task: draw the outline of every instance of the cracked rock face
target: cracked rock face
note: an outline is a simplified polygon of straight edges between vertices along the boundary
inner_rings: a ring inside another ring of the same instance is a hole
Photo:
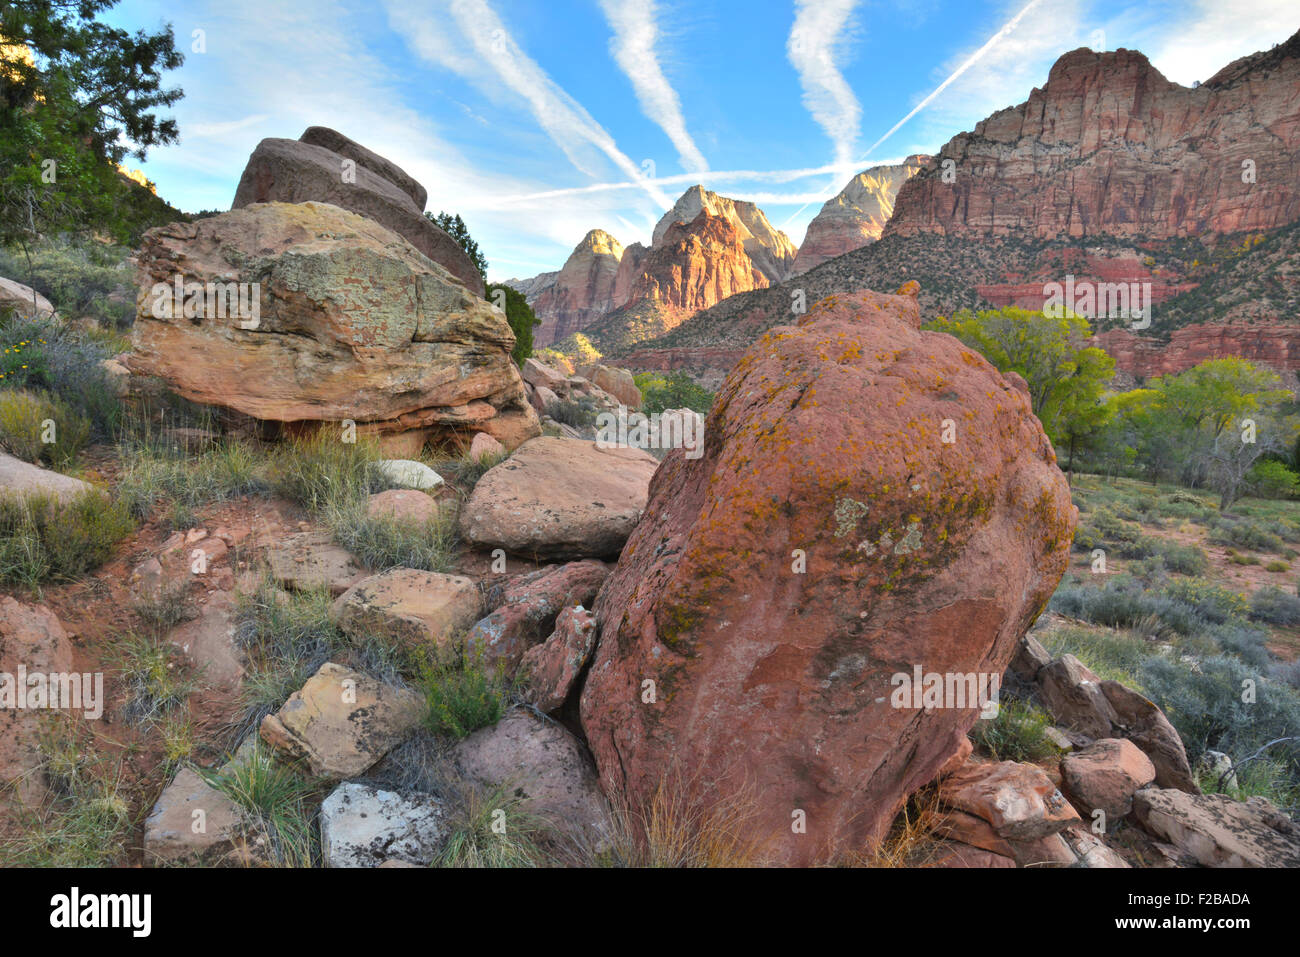
[[[647,802],[663,781],[706,782],[714,795],[760,795],[754,828],[771,836],[771,855],[782,862],[803,863],[878,840],[909,793],[932,780],[974,722],[979,708],[893,706],[891,678],[905,672],[1001,675],[1065,569],[1076,518],[1064,476],[1023,392],[953,337],[921,332],[916,297],[866,292],[819,302],[795,327],[777,327],[751,347],[726,380],[706,423],[704,456],[693,461],[674,450],[654,475],[648,505],[594,607],[601,635],[581,698],[581,716],[607,793],[634,806]],[[796,811],[804,812],[806,834],[791,830]]]

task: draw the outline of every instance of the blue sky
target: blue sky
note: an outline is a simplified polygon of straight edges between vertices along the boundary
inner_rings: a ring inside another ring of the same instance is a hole
[[[228,208],[248,155],[264,136],[297,138],[308,125],[332,126],[398,163],[428,187],[428,209],[460,212],[489,259],[492,280],[557,269],[589,228],[601,227],[625,243],[648,242],[653,224],[677,196],[696,181],[724,195],[756,201],[797,244],[821,204],[862,168],[933,150],[993,111],[1024,101],[1060,54],[1081,46],[1142,49],[1170,79],[1190,85],[1239,56],[1284,40],[1300,26],[1296,0],[1011,0],[370,0],[123,0],[108,17],[120,26],[152,29],[171,22],[187,58],[172,78],[187,94],[173,109],[182,133],[179,144],[151,151],[141,166],[167,200],[184,209]]]

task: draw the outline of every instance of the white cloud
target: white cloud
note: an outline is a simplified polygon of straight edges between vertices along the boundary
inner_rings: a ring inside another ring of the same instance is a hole
[[[663,130],[673,144],[684,168],[699,173],[709,168],[707,162],[687,130],[678,95],[663,73],[655,48],[660,37],[654,0],[600,0],[606,18],[614,32],[611,42],[611,51],[616,61],[631,82],[642,109],[646,116]]]
[[[1300,9],[1294,0],[1235,0],[1230,4],[1196,0],[1192,10],[1180,13],[1176,30],[1162,30],[1163,36],[1151,38],[1148,46],[1138,46],[1167,78],[1185,85],[1208,79],[1221,68],[1241,57],[1270,47],[1289,38],[1300,25]]]
[[[536,121],[578,170],[593,176],[598,172],[583,147],[594,148],[633,182],[643,183],[642,169],[618,148],[612,136],[571,96],[550,78],[537,62],[527,55],[486,0],[448,0],[431,11],[428,4],[416,4],[409,0],[388,0],[387,7],[393,24],[408,35],[415,51],[427,60],[452,71],[490,92],[492,85],[509,90],[525,102]],[[641,185],[656,205],[670,205],[669,199],[650,184]]]
[[[796,15],[787,43],[787,57],[798,74],[803,91],[803,104],[832,141],[836,165],[851,166],[861,118],[861,105],[840,71],[839,57],[850,38],[849,18],[858,0],[796,0]]]

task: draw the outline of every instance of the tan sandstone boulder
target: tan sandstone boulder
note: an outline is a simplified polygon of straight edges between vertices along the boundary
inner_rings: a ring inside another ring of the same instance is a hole
[[[445,643],[462,630],[475,622],[481,610],[481,600],[477,586],[471,578],[398,567],[361,580],[334,602],[333,614],[340,628],[357,641],[381,640],[401,646],[437,645]]]
[[[1104,812],[1108,827],[1131,812],[1134,793],[1155,780],[1156,772],[1151,760],[1133,743],[1124,739],[1103,739],[1063,758],[1060,765],[1063,789],[1084,818],[1091,820],[1097,810]]]
[[[663,780],[708,781],[711,793],[762,795],[755,809],[777,859],[800,864],[877,842],[908,795],[934,778],[978,716],[978,706],[923,708],[890,702],[898,674],[1001,675],[1064,572],[1077,515],[1064,478],[1027,398],[977,354],[946,334],[922,333],[916,297],[863,293],[819,302],[793,327],[776,327],[751,347],[726,380],[708,418],[704,456],[693,461],[673,450],[654,477],[649,504],[594,606],[602,633],[581,699],[581,717],[608,795],[642,806]],[[802,816],[806,834],[791,827]]]
[[[15,315],[24,319],[48,319],[53,317],[55,311],[53,306],[47,298],[26,285],[0,276],[0,313],[11,308]]]
[[[326,663],[290,698],[277,714],[267,715],[260,726],[261,737],[268,745],[290,758],[302,761],[314,776],[338,780],[357,776],[376,763],[420,722],[425,704],[414,692],[395,688],[334,663]]]
[[[483,280],[476,267],[456,241],[423,215],[423,203],[418,205],[404,187],[414,182],[391,163],[387,165],[400,174],[398,184],[384,177],[382,163],[388,162],[338,133],[341,152],[318,144],[331,139],[308,131],[301,140],[270,138],[262,140],[250,156],[237,188],[231,209],[239,209],[255,203],[328,203],[366,217],[405,238],[418,251],[447,270],[476,297],[484,295]],[[355,167],[347,177],[349,160]]]
[[[463,539],[480,548],[501,548],[518,555],[542,559],[608,558],[617,555],[640,517],[647,500],[650,480],[659,463],[650,454],[633,448],[601,448],[591,442],[543,436],[525,443],[508,459],[482,476],[459,516]]]
[[[525,399],[522,382],[510,357],[515,338],[503,315],[398,236],[377,223],[329,204],[260,204],[190,223],[176,223],[147,232],[138,258],[141,293],[128,364],[134,373],[159,377],[185,398],[275,423],[290,423],[296,431],[355,422],[357,434],[451,441],[470,431],[486,431],[510,448],[540,433],[540,423]],[[193,288],[178,303],[173,292],[178,275]],[[242,313],[230,307],[232,291],[241,295]],[[214,283],[210,303],[206,284]]]

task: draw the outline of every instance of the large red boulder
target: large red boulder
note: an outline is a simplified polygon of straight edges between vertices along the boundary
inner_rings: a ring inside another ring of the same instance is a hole
[[[946,334],[922,333],[914,283],[905,295],[858,294],[823,300],[792,326],[776,327],[750,348],[728,377],[706,422],[704,455],[694,461],[670,452],[653,479],[647,508],[595,603],[602,634],[581,699],[581,718],[608,794],[636,808],[662,783],[722,797],[748,797],[775,860],[800,864],[875,845],[908,795],[931,780],[958,748],[978,715],[978,703],[927,709],[899,699],[897,675],[1001,675],[1065,569],[1077,515],[1050,445],[1026,397],[977,354]]]

